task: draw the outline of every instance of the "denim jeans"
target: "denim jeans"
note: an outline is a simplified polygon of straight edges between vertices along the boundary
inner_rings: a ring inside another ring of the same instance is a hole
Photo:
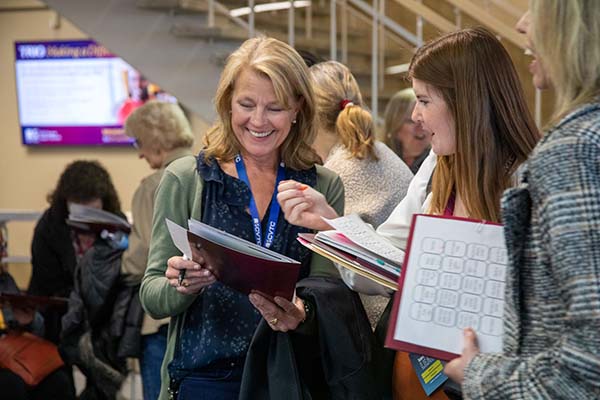
[[[242,363],[236,363],[235,365],[226,367],[210,367],[202,371],[193,373],[193,374],[183,379],[178,392],[177,400],[237,400],[239,396],[243,367]]]
[[[140,358],[140,365],[143,393],[144,400],[156,400],[159,396],[161,384],[161,367],[164,356],[166,350],[168,325],[164,325],[160,327],[158,332],[154,334],[142,336],[142,354]]]

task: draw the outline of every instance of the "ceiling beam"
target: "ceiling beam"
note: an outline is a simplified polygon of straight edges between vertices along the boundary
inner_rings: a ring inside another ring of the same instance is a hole
[[[469,0],[445,0],[449,3],[460,9],[460,11],[468,15],[497,33],[497,34],[506,39],[515,45],[520,48],[525,49],[525,38],[514,29],[514,27],[507,25],[487,12],[485,9]]]
[[[424,17],[422,18],[438,29],[443,33],[451,32],[456,30],[457,28],[454,24],[443,17],[430,8],[415,0],[393,0],[397,3],[403,6],[418,15]]]

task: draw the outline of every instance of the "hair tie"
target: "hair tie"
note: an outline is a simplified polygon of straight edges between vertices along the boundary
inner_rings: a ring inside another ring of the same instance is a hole
[[[349,106],[353,106],[354,104],[351,100],[347,99],[345,99],[340,102],[340,110],[344,110],[345,108]]]

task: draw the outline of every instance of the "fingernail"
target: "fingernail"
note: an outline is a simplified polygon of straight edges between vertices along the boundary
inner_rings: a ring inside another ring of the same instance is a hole
[[[194,264],[194,269],[196,270],[200,270],[201,268],[202,267],[198,264]]]

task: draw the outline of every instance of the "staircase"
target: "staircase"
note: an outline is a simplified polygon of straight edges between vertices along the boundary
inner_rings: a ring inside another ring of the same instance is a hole
[[[308,7],[266,12],[257,12],[250,16],[231,17],[231,10],[269,1],[254,2],[239,0],[115,0],[107,1],[89,0],[44,0],[50,6],[112,52],[120,56],[150,79],[175,96],[188,108],[206,121],[215,119],[212,101],[225,58],[251,34],[265,34],[293,44],[297,49],[308,51],[324,59],[336,59],[348,65],[358,80],[365,102],[377,116],[381,113],[387,101],[395,92],[408,86],[402,75],[387,75],[385,70],[388,66],[408,63],[415,49],[426,39],[454,29],[463,21],[467,25],[483,24],[501,34],[519,51],[523,41],[511,27],[523,7],[522,0],[369,0],[313,0]],[[378,15],[377,28],[373,30],[373,15]],[[374,47],[378,49],[377,56],[372,57]],[[397,22],[387,16],[395,15]]]
[[[215,119],[212,101],[220,73],[227,56],[248,37],[247,16],[237,20],[226,15],[232,9],[247,6],[248,1],[226,0],[217,4],[214,16],[214,26],[209,26],[210,15],[208,1],[198,0],[115,0],[109,1],[79,0],[45,0],[46,4],[115,54],[119,55],[152,81],[174,95],[188,108],[206,121]],[[343,49],[339,34],[336,58],[349,66],[358,80],[367,104],[371,104],[371,40],[372,32],[368,17],[354,10],[344,23],[347,30],[347,52]],[[330,59],[330,2],[316,1],[310,8],[297,8],[294,12],[295,47],[312,53],[324,59]],[[255,14],[255,32],[288,41],[288,11],[284,10]],[[400,79],[391,79],[379,85],[379,101],[375,108],[383,109],[388,97],[408,84]],[[390,41],[385,49],[397,59],[410,59],[411,47],[401,40]]]

